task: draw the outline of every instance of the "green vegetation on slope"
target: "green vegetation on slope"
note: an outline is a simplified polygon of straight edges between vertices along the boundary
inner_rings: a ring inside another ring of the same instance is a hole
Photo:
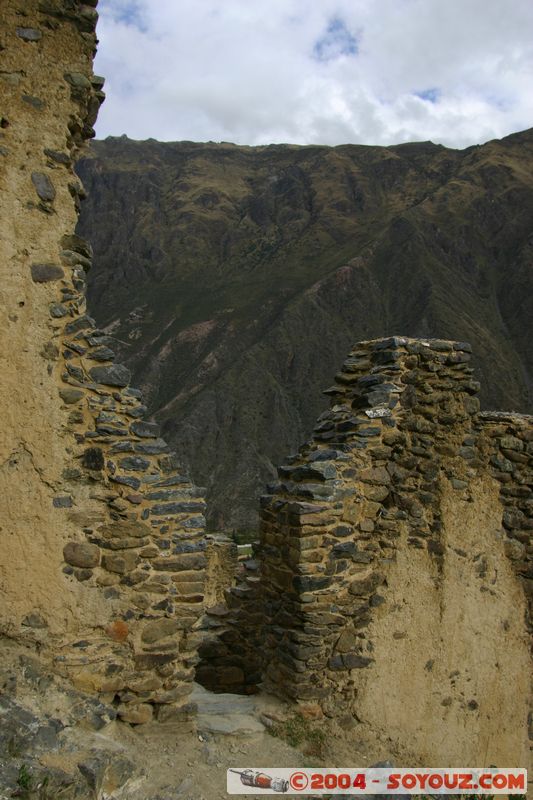
[[[97,321],[115,334],[120,358],[129,363],[150,407],[199,484],[207,486],[212,527],[254,530],[258,496],[279,462],[306,438],[325,403],[321,396],[351,345],[357,340],[392,334],[454,338],[472,342],[484,406],[526,411],[531,409],[532,352],[529,343],[532,316],[533,204],[533,131],[458,152],[426,142],[384,148],[346,145],[337,147],[275,145],[255,148],[221,144],[134,142],[122,137],[94,143],[91,155],[78,166],[89,195],[82,212],[79,232],[92,241],[96,263],[90,276],[89,306]]]

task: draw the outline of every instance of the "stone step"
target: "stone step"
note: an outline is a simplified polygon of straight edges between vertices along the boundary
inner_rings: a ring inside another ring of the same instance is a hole
[[[247,696],[227,693],[215,694],[196,684],[190,697],[191,701],[196,703],[198,708],[197,725],[199,732],[207,732],[223,734],[242,735],[258,734],[264,732],[265,727],[257,718],[256,706],[253,698]]]

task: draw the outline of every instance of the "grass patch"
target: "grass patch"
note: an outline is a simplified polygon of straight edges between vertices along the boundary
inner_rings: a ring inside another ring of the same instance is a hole
[[[278,723],[267,729],[270,735],[283,740],[293,747],[299,749],[306,755],[321,758],[325,757],[326,739],[326,734],[324,730],[315,727],[305,718],[300,714],[295,714],[282,722]]]
[[[32,775],[26,764],[22,764],[19,770],[19,774],[17,780],[17,784],[19,788],[20,792],[28,792],[32,789],[34,782],[33,776]]]
[[[50,775],[42,775],[38,778],[34,776],[26,764],[23,763],[19,769],[17,781],[17,789],[12,796],[23,800],[70,800],[74,797],[76,786],[71,782],[57,784],[56,781],[50,779]]]

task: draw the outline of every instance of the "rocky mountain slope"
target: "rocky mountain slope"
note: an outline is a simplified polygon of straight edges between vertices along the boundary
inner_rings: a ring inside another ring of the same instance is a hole
[[[93,242],[96,263],[89,277],[89,307],[99,324],[113,335],[113,347],[133,370],[135,383],[143,387],[147,404],[191,471],[195,482],[207,486],[211,527],[254,531],[258,496],[279,462],[305,439],[326,402],[321,396],[354,341],[392,334],[463,339],[472,343],[484,407],[531,412],[533,361],[530,339],[533,328],[533,134],[532,130],[458,152],[427,142],[382,148],[350,145],[336,147],[276,145],[255,148],[225,144],[137,142],[121,137],[94,143],[77,168],[88,192],[78,231]]]

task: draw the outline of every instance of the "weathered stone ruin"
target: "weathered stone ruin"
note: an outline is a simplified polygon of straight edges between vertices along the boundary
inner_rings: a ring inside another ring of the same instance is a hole
[[[311,440],[279,470],[279,479],[262,501],[261,541],[232,582],[237,563],[235,545],[206,537],[203,492],[188,480],[130,382],[129,370],[114,362],[113,338],[96,327],[85,307],[85,278],[91,263],[91,245],[73,234],[82,190],[72,165],[92,130],[102,95],[103,80],[92,73],[96,4],[61,0],[6,0],[3,9],[0,153],[3,343],[0,484],[3,497],[0,630],[3,636],[37,649],[55,671],[114,706],[124,722],[188,720],[195,710],[188,700],[195,675],[209,689],[253,693],[261,685],[311,718],[332,718],[347,726],[355,721],[407,746],[419,762],[525,764],[532,730],[527,635],[531,632],[533,499],[531,466],[533,431],[530,417],[479,412],[468,344],[396,337],[357,344],[329,389],[331,408],[320,417]]]
[[[190,484],[154,423],[146,420],[140,392],[129,387],[130,371],[114,362],[113,339],[98,330],[85,308],[85,280],[92,256],[90,244],[73,234],[83,190],[73,171],[73,162],[92,130],[103,95],[103,80],[91,72],[97,14],[91,3],[7,2],[5,12],[1,153],[2,165],[2,289],[4,373],[1,483],[6,505],[2,537],[2,629],[7,635],[43,645],[56,670],[71,678],[76,687],[116,700],[119,717],[133,723],[147,722],[154,713],[161,719],[191,711],[187,703],[193,677],[203,601],[206,546],[203,492]]]
[[[475,761],[485,745],[495,763],[526,758],[530,667],[526,634],[532,630],[531,502],[533,431],[530,417],[480,413],[467,344],[436,340],[424,341],[396,337],[358,344],[346,360],[331,389],[332,407],[319,418],[312,440],[280,471],[280,481],[263,500],[262,524],[264,636],[268,657],[263,681],[267,689],[330,716],[352,715],[395,738],[408,740],[424,760]]]
[[[279,480],[262,499],[261,562],[250,560],[240,583],[229,591],[227,609],[214,608],[214,614],[225,622],[221,632],[201,645],[201,672],[205,685],[214,688],[242,681],[241,690],[251,691],[260,680],[265,690],[292,701],[309,717],[355,718],[399,742],[405,740],[424,763],[474,761],[486,752],[492,763],[526,761],[533,729],[529,701],[531,665],[527,642],[533,626],[531,557],[533,428],[530,417],[498,413],[480,413],[470,361],[470,346],[465,343],[395,337],[356,344],[328,392],[332,406],[319,417],[312,439],[279,470]]]

